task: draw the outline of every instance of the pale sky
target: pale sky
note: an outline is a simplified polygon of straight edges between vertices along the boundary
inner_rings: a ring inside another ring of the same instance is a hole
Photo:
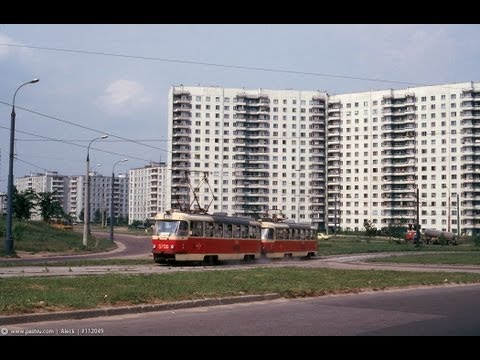
[[[90,150],[91,165],[102,164],[94,169],[107,176],[111,175],[113,163],[127,156],[129,162],[117,164],[115,173],[122,173],[133,167],[140,167],[151,161],[166,161],[167,119],[167,98],[171,85],[191,85],[274,89],[325,90],[332,94],[381,89],[409,87],[404,84],[333,77],[208,66],[155,60],[151,58],[284,70],[359,78],[379,79],[417,84],[440,84],[454,82],[480,81],[479,57],[480,25],[339,25],[274,25],[179,25],[132,25],[120,24],[98,25],[0,24],[0,120],[0,192],[6,192],[8,167],[10,116],[13,94],[19,85],[34,78],[40,78],[40,83],[24,86],[18,93],[16,99],[16,155],[14,176],[19,177],[47,170],[66,175],[85,174],[86,148],[64,143],[43,140],[20,131],[86,146],[88,142],[103,132],[152,146],[148,147],[111,137],[105,141],[95,141]],[[7,46],[7,44],[126,55],[131,57],[97,55]],[[23,107],[49,117],[27,112],[17,107]],[[74,123],[92,130],[65,123]],[[110,154],[95,149],[119,153]]]

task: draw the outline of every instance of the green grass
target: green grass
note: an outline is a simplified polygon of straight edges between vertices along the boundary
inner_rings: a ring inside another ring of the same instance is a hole
[[[331,236],[329,240],[318,240],[318,255],[322,256],[344,254],[363,253],[386,252],[390,252],[413,251],[417,252],[430,251],[443,251],[447,252],[468,251],[480,251],[480,246],[475,246],[474,241],[464,240],[455,246],[451,245],[422,245],[416,246],[415,244],[402,242],[398,243],[387,238],[374,237],[376,238],[337,235],[337,237]]]
[[[383,258],[370,259],[366,261],[373,262],[403,263],[416,264],[444,264],[467,265],[480,265],[480,253],[446,253],[442,254],[420,254],[416,255],[394,256]]]
[[[197,272],[180,272],[164,274],[140,275],[103,275],[79,277],[13,278],[0,279],[0,314],[5,315],[10,314],[40,312],[152,303],[158,303],[185,300],[254,294],[277,293],[288,298],[314,296],[336,293],[349,293],[369,289],[377,290],[416,285],[433,285],[451,283],[480,283],[480,274],[442,273],[424,273],[366,270],[308,269],[282,268],[280,269],[264,269],[220,270]]]
[[[82,260],[74,259],[76,260],[56,261],[44,261],[40,260],[37,262],[20,263],[15,261],[10,261],[0,262],[0,267],[9,267],[30,266],[53,267],[61,267],[84,266],[96,266],[119,265],[157,265],[150,259],[86,259]]]
[[[83,246],[83,234],[73,231],[56,229],[41,221],[13,221],[14,251],[37,252],[69,252],[102,251],[113,247],[108,239],[97,239],[93,237],[89,238],[89,243],[87,249]],[[5,223],[4,219],[0,219],[0,234],[3,239],[5,235]],[[3,246],[0,254],[3,255]]]

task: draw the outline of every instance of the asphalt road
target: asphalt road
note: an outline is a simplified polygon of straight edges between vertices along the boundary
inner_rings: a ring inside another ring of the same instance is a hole
[[[4,326],[1,332],[11,334],[17,330],[33,333],[48,332],[54,335],[153,335],[170,336],[187,335],[218,336],[222,335],[277,336],[306,336],[310,335],[361,336],[404,335],[408,336],[433,335],[480,335],[480,313],[478,309],[478,300],[480,296],[480,285],[466,285],[435,288],[408,289],[348,295],[327,296],[318,298],[296,299],[290,300],[284,299],[252,303],[217,306],[89,319],[34,323]]]
[[[151,250],[152,248],[150,236],[139,236],[124,234],[115,234],[114,238],[118,248],[113,251],[70,255],[61,254],[55,255],[55,254],[27,256],[28,255],[20,255],[20,258],[6,259],[4,261],[14,262],[22,265],[33,262],[40,262],[60,261],[78,259],[100,259],[143,258],[147,259],[151,258]],[[97,237],[108,237],[110,233],[102,232],[92,233]]]

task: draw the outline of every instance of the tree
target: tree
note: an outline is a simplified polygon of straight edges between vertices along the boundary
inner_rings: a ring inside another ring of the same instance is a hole
[[[37,204],[40,208],[41,215],[44,222],[49,222],[53,218],[65,218],[65,214],[58,200],[54,198],[54,193],[50,192],[43,192],[38,194]]]
[[[405,228],[406,227],[389,225],[390,226],[382,228],[382,231],[385,236],[388,236],[394,238],[400,239],[404,239],[405,235]]]
[[[93,222],[98,224],[99,223],[101,222],[102,216],[100,209],[97,209],[94,214]]]
[[[30,189],[20,192],[14,187],[13,199],[13,204],[12,204],[14,216],[20,220],[29,220],[31,217],[32,211],[36,204],[37,200],[37,195],[34,190]]]
[[[369,236],[375,236],[377,235],[377,231],[376,227],[371,220],[364,220],[364,227],[366,231],[366,235]]]

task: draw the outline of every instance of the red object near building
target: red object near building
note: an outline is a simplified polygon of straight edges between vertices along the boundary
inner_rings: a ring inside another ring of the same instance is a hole
[[[416,232],[415,230],[411,230],[407,231],[407,232],[405,236],[405,240],[408,242],[409,241],[413,241],[415,240]]]

